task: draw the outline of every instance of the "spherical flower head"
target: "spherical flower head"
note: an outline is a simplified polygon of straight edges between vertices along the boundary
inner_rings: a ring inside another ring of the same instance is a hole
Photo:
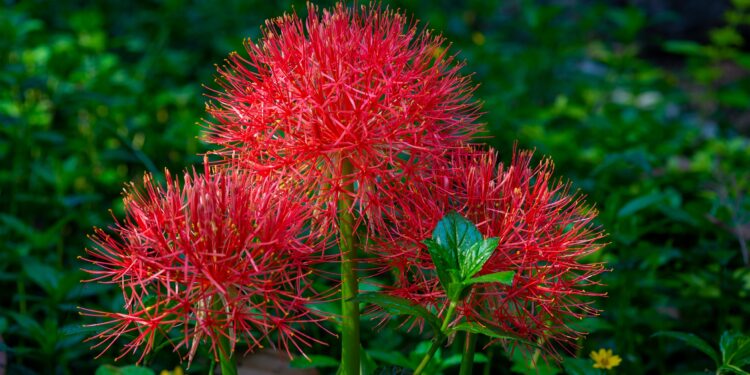
[[[203,173],[185,173],[183,184],[166,174],[166,186],[158,185],[146,174],[142,190],[132,185],[125,192],[126,219],[113,225],[110,233],[97,229],[91,238],[96,246],[88,250],[84,260],[96,266],[88,270],[95,281],[120,285],[125,303],[123,312],[107,312],[84,309],[84,314],[106,319],[92,326],[102,326],[102,331],[92,338],[101,340],[95,347],[103,346],[105,351],[121,338],[127,340],[121,355],[142,350],[141,358],[153,349],[157,336],[173,342],[174,332],[182,339],[172,343],[176,349],[185,349],[190,361],[201,342],[207,342],[216,357],[223,351],[232,352],[238,340],[245,338],[251,349],[274,337],[282,349],[298,348],[317,340],[300,331],[300,323],[320,321],[306,307],[309,293],[307,279],[311,264],[319,260],[321,246],[306,236],[305,221],[311,214],[292,188],[240,169],[206,169]],[[221,340],[229,345],[219,346]]]
[[[600,249],[602,245],[597,242],[604,234],[591,223],[597,212],[583,204],[581,198],[569,192],[569,184],[552,180],[553,164],[547,159],[535,166],[531,164],[532,152],[516,153],[509,167],[498,163],[495,151],[483,152],[468,148],[451,154],[449,167],[435,171],[432,178],[407,187],[400,193],[405,197],[401,212],[393,215],[394,229],[389,239],[376,247],[377,257],[384,269],[395,268],[396,287],[385,287],[391,294],[411,300],[439,312],[449,304],[435,273],[435,267],[426,248],[420,241],[430,237],[435,226],[448,212],[455,211],[475,223],[484,237],[498,237],[499,245],[477,276],[506,271],[516,272],[511,286],[495,283],[476,284],[472,292],[458,309],[457,319],[492,327],[544,345],[553,354],[561,346],[574,343],[580,333],[567,326],[569,320],[597,314],[586,297],[600,295],[589,288],[597,283],[591,279],[604,270],[599,263],[587,264],[582,258]]]
[[[267,21],[263,37],[255,42],[247,40],[245,54],[232,53],[220,73],[219,83],[224,90],[215,93],[208,109],[214,120],[208,124],[207,140],[222,146],[224,155],[241,159],[247,168],[268,173],[275,171],[309,182],[326,203],[335,202],[338,194],[345,190],[354,190],[353,203],[371,211],[375,220],[379,221],[381,206],[389,204],[382,196],[396,183],[432,166],[444,152],[470,139],[480,129],[476,122],[478,106],[471,98],[473,88],[443,47],[441,37],[419,28],[402,14],[373,5],[351,9],[339,3],[332,9],[321,12],[313,5],[308,6],[308,17],[303,21],[295,13]],[[327,212],[335,216],[335,205],[327,204]]]
[[[618,355],[614,355],[612,349],[605,349],[601,348],[597,351],[592,351],[590,354],[591,359],[594,361],[593,368],[600,369],[610,370],[617,366],[621,363],[622,359]]]

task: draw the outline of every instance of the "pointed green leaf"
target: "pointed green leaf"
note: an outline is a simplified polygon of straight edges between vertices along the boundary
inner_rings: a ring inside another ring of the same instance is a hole
[[[57,288],[60,287],[61,272],[50,266],[42,263],[32,258],[24,259],[23,268],[25,274],[37,285],[50,295],[54,295]]]
[[[723,365],[735,365],[742,366],[750,362],[750,337],[746,336],[741,333],[734,331],[725,331],[720,340],[720,347],[722,355]]]
[[[481,270],[496,248],[499,240],[495,238],[484,239],[474,224],[454,211],[446,215],[436,226],[432,238],[423,241],[429,251],[437,272],[441,285],[446,292],[450,300],[456,302],[464,298],[469,289],[466,287],[472,283],[464,283]]]
[[[483,240],[482,236],[474,224],[455,212],[449,212],[443,219],[439,221],[433,233],[432,240],[439,244],[443,249],[447,250],[446,259],[451,267],[455,269],[460,268],[459,255],[468,253],[471,247]]]
[[[20,334],[25,337],[28,337],[40,342],[44,341],[47,337],[47,333],[41,323],[28,315],[23,315],[18,313],[12,312],[8,312],[8,315],[14,319],[16,324],[21,328]]]
[[[425,239],[423,242],[427,247],[436,270],[440,282],[444,290],[448,291],[448,286],[456,281],[454,276],[456,269],[450,262],[450,250],[446,249],[441,245],[430,239]]]
[[[473,245],[468,252],[459,254],[459,260],[461,268],[461,272],[462,280],[468,280],[481,270],[484,265],[494,252],[498,245],[499,239],[494,237],[492,238],[485,239],[480,242]]]
[[[651,337],[662,336],[668,337],[680,340],[697,349],[708,355],[718,366],[720,364],[718,352],[707,343],[704,340],[693,334],[680,332],[670,331],[662,331],[655,334]]]
[[[535,347],[539,347],[536,343],[529,341],[514,334],[503,331],[493,327],[481,325],[479,323],[471,322],[461,322],[450,329],[453,331],[462,331],[471,333],[480,334],[496,339],[500,339],[511,340]]]
[[[464,282],[465,285],[480,283],[499,283],[510,286],[512,283],[515,275],[515,271],[501,271],[503,272],[498,272],[484,275],[472,278]]]
[[[728,364],[727,364],[720,366],[717,370],[717,374],[732,373],[739,375],[750,375],[748,372],[736,366]]]
[[[361,302],[374,304],[381,307],[390,314],[397,315],[405,315],[422,318],[437,332],[440,332],[441,323],[439,319],[425,308],[419,305],[417,305],[406,299],[379,293],[365,293],[357,296],[354,300]]]
[[[618,211],[617,216],[618,218],[627,217],[641,210],[649,207],[654,206],[660,203],[664,200],[665,195],[659,191],[656,191],[646,195],[640,196],[632,200],[627,203]]]
[[[681,54],[691,56],[701,56],[705,54],[706,49],[703,45],[691,41],[683,40],[673,40],[671,41],[667,41],[664,45],[665,50],[672,53]]]

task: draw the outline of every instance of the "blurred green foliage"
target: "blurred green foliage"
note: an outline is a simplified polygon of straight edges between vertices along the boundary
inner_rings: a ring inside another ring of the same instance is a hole
[[[476,364],[478,371],[489,362],[494,372],[556,373],[586,367],[589,351],[608,347],[623,358],[618,373],[683,373],[713,367],[710,358],[695,355],[685,360],[686,347],[655,332],[686,331],[715,344],[726,330],[750,333],[748,245],[750,238],[750,58],[746,34],[750,19],[750,2],[731,0],[720,26],[703,34],[672,40],[660,39],[643,8],[590,1],[480,1],[427,3],[406,0],[391,2],[446,36],[480,85],[476,94],[484,102],[487,142],[509,157],[514,143],[555,159],[558,175],[568,177],[600,211],[599,222],[609,234],[609,246],[590,260],[607,262],[612,271],[601,278],[609,298],[596,301],[603,315],[574,324],[590,334],[560,367],[551,364],[529,369],[527,357],[515,355],[515,365],[498,351],[487,350]],[[301,2],[151,0],[131,3],[111,0],[90,2],[6,1],[0,15],[0,227],[0,330],[9,359],[8,373],[91,373],[100,365],[113,363],[114,350],[98,358],[83,340],[92,334],[78,313],[77,306],[117,310],[120,302],[113,287],[78,282],[84,277],[77,256],[82,255],[92,226],[107,226],[112,214],[122,218],[121,188],[125,181],[138,181],[145,170],[160,176],[165,166],[176,172],[200,161],[208,146],[199,141],[206,91],[201,85],[212,86],[215,68],[230,51],[241,49],[243,37],[257,37],[263,20],[293,9],[305,13]],[[376,322],[364,321],[365,363],[369,366],[404,366],[426,350],[419,332],[398,330],[375,331]],[[457,370],[457,355],[448,348],[435,360],[435,372]],[[154,370],[172,369],[180,360],[168,352],[146,360]],[[334,340],[328,347],[315,347],[314,354],[328,364],[338,351]],[[658,53],[644,53],[645,43],[656,40]],[[197,362],[193,368],[204,370],[208,362]]]

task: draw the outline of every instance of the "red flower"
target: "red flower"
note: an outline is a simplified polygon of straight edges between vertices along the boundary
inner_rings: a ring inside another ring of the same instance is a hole
[[[552,179],[553,166],[548,158],[535,166],[531,165],[532,152],[516,153],[509,167],[498,164],[496,153],[467,149],[452,154],[449,167],[435,172],[430,180],[410,185],[403,193],[405,203],[395,222],[391,238],[377,247],[378,258],[385,269],[395,268],[396,286],[389,289],[389,293],[406,298],[437,311],[447,306],[447,300],[438,283],[430,256],[421,241],[430,237],[437,222],[450,211],[456,211],[475,223],[485,237],[499,237],[499,245],[478,275],[504,271],[516,271],[512,286],[497,284],[478,284],[463,305],[459,307],[457,318],[496,328],[545,345],[551,352],[582,334],[565,325],[571,320],[597,314],[584,297],[601,295],[588,289],[597,283],[591,279],[604,270],[601,263],[585,264],[582,258],[600,249],[603,233],[591,223],[597,212],[584,205],[580,196],[569,193],[569,184]]]
[[[247,169],[268,172],[281,169],[281,174],[306,181],[312,196],[319,197],[330,223],[335,222],[337,194],[350,189],[354,205],[363,209],[377,222],[382,224],[382,210],[390,205],[389,191],[391,186],[433,166],[445,151],[469,140],[480,128],[476,123],[478,105],[472,101],[470,81],[459,74],[459,68],[441,46],[443,38],[418,29],[416,24],[397,12],[372,5],[351,10],[340,3],[333,9],[320,14],[314,5],[308,6],[309,15],[303,22],[295,13],[267,21],[264,36],[258,42],[246,41],[247,57],[233,52],[229,57],[227,65],[219,70],[223,91],[215,94],[216,104],[209,105],[209,111],[216,120],[209,125],[207,139],[224,147],[223,154],[241,159]]]
[[[156,185],[149,175],[145,175],[143,192],[131,185],[124,198],[127,216],[124,222],[115,222],[112,236],[98,228],[92,238],[96,246],[88,250],[86,260],[98,267],[87,271],[94,276],[92,281],[119,284],[125,301],[125,313],[84,310],[84,314],[106,318],[105,322],[92,325],[107,327],[93,338],[100,339],[105,351],[121,338],[128,339],[121,356],[142,348],[141,358],[152,349],[158,336],[170,340],[166,333],[177,330],[183,337],[173,346],[186,349],[191,361],[200,341],[207,341],[216,357],[220,350],[219,340],[228,341],[230,353],[242,336],[252,348],[275,336],[283,349],[295,348],[301,351],[302,347],[318,340],[300,331],[300,324],[319,321],[306,307],[310,264],[320,260],[320,246],[305,235],[305,222],[309,217],[309,210],[294,192],[274,181],[235,169],[211,170],[206,166],[204,174],[185,173],[183,187],[167,173],[165,186]]]

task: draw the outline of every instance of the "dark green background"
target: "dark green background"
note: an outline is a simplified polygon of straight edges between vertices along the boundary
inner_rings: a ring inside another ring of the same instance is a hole
[[[568,178],[600,209],[599,222],[609,234],[607,248],[590,260],[606,260],[613,271],[601,277],[609,297],[595,302],[604,311],[600,317],[575,324],[590,332],[576,356],[585,360],[592,349],[611,348],[623,358],[618,374],[679,373],[713,368],[711,360],[678,342],[650,336],[663,329],[691,332],[714,344],[726,329],[750,332],[750,272],[740,250],[750,238],[750,111],[750,57],[743,39],[750,19],[743,1],[713,3],[654,1],[511,1],[427,2],[414,1],[388,2],[444,33],[466,64],[464,71],[480,86],[475,95],[485,103],[483,120],[490,132],[485,141],[498,148],[507,161],[514,143],[555,159],[558,175]],[[133,2],[5,1],[0,7],[0,322],[10,373],[92,373],[99,364],[112,363],[114,350],[96,361],[84,338],[90,335],[76,306],[118,310],[115,287],[79,283],[85,276],[76,257],[82,255],[93,225],[105,227],[112,221],[108,209],[122,217],[121,190],[125,181],[139,181],[144,170],[160,174],[165,166],[176,172],[200,161],[208,146],[200,141],[206,86],[214,87],[215,68],[231,50],[241,50],[243,37],[256,38],[263,20],[293,9],[306,12],[302,2],[156,0]],[[378,365],[394,364],[411,355],[428,335],[387,330],[365,334],[364,345]],[[179,360],[167,350],[146,363],[154,369],[172,368]],[[311,353],[336,357],[336,342],[331,338],[331,346],[312,349]],[[495,354],[492,369],[511,368],[511,362]],[[198,360],[192,368],[205,371],[206,360]]]

